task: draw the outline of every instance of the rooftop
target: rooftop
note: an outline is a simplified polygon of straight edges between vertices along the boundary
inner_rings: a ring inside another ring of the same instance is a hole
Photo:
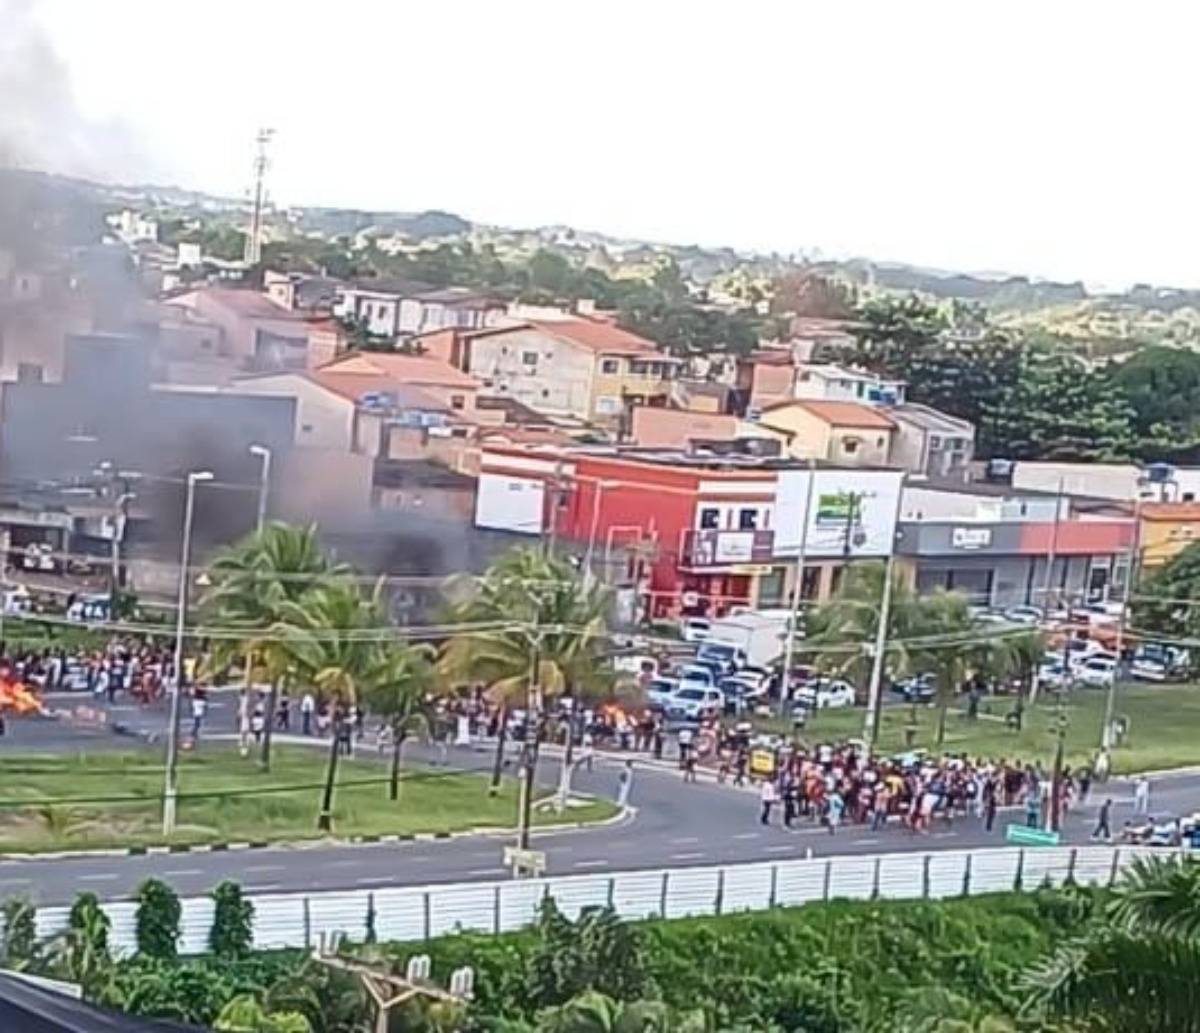
[[[855,402],[841,401],[825,401],[801,399],[793,399],[766,406],[762,411],[764,415],[771,412],[793,407],[801,408],[824,422],[834,426],[874,430],[892,430],[896,426],[892,420],[874,407]]]
[[[201,287],[194,292],[210,301],[232,310],[245,317],[267,319],[275,321],[301,321],[305,318],[301,313],[291,312],[280,307],[258,291],[221,287]]]
[[[1200,521],[1200,503],[1192,502],[1173,503],[1169,502],[1148,502],[1141,505],[1141,514],[1144,519],[1152,521],[1172,522],[1181,521]]]
[[[914,425],[926,430],[940,433],[963,434],[971,435],[975,427],[968,421],[960,419],[928,406],[916,403],[905,403],[905,404],[887,407],[887,414],[894,419]]]
[[[618,327],[609,321],[578,316],[572,316],[559,319],[547,319],[525,320],[519,324],[482,331],[474,336],[493,336],[531,328],[599,354],[622,355],[651,358],[659,361],[680,362],[661,352],[652,341]]]
[[[387,376],[401,384],[411,384],[468,389],[473,390],[479,387],[478,380],[440,360],[394,352],[350,352],[321,367],[321,371],[343,373],[363,373]]]

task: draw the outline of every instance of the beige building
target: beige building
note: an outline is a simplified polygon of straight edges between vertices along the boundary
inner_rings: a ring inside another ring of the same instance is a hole
[[[660,352],[654,344],[599,317],[565,316],[554,318],[548,316],[509,327],[486,330],[470,334],[460,360],[480,384],[483,394],[512,398],[537,411],[603,424],[618,425],[632,404],[665,405],[680,361]]]
[[[888,465],[895,423],[879,409],[855,402],[797,400],[770,405],[762,411],[759,421],[761,426],[791,435],[790,452],[796,458],[811,458],[848,466],[880,467]]]

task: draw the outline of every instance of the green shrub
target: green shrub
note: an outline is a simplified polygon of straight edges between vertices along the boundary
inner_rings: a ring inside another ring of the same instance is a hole
[[[135,918],[136,928],[136,940],[139,953],[151,958],[172,959],[176,957],[180,930],[181,908],[179,898],[172,888],[162,881],[153,878],[147,880],[140,886],[137,896],[138,905]]]
[[[14,898],[5,901],[2,912],[3,932],[3,952],[0,958],[6,968],[23,969],[37,961],[41,955],[36,930],[36,909],[31,902],[23,898]]]
[[[215,903],[214,913],[209,938],[209,946],[213,954],[225,958],[239,958],[248,954],[252,948],[254,908],[252,902],[245,899],[241,887],[235,882],[227,880],[217,886],[212,895]]]

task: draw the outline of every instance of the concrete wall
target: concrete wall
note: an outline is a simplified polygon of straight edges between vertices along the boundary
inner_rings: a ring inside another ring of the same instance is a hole
[[[592,389],[596,359],[592,351],[572,345],[534,329],[524,328],[502,334],[483,336],[471,342],[469,373],[480,380],[485,394],[514,398],[535,410],[587,419],[592,410]]]
[[[307,447],[350,451],[354,441],[355,405],[347,399],[317,384],[300,374],[286,373],[272,376],[248,378],[236,381],[236,389],[241,393],[247,394],[290,397],[296,400],[295,430],[294,443]]]

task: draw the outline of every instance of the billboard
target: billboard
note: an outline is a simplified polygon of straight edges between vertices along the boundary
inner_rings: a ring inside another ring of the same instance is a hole
[[[773,533],[769,530],[696,530],[688,532],[684,543],[684,560],[687,566],[698,567],[769,564],[773,556]]]
[[[810,477],[815,475],[805,552],[812,557],[882,557],[890,555],[894,547],[899,500],[904,476],[899,470],[832,470],[781,470],[777,477],[774,522],[776,556],[795,555],[799,550]]]
[[[536,478],[525,478],[485,472],[479,476],[476,499],[475,527],[504,530],[533,535],[541,535],[544,526],[545,492],[544,482]]]

